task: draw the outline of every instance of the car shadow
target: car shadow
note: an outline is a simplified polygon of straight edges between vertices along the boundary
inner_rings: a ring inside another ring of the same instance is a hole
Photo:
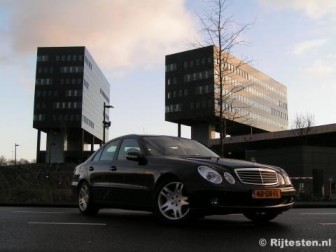
[[[267,223],[257,224],[249,220],[240,214],[216,216],[208,216],[204,218],[192,220],[192,221],[178,225],[174,225],[164,224],[158,221],[152,213],[146,212],[109,209],[104,209],[99,212],[97,216],[91,217],[83,217],[113,225],[120,224],[120,225],[129,226],[133,229],[138,227],[143,228],[144,224],[148,228],[156,229],[157,228],[174,229],[185,230],[185,231],[198,229],[203,231],[216,232],[226,230],[235,231],[239,232],[243,230],[245,233],[249,231],[253,232],[256,230],[272,233],[284,232],[284,231],[292,229],[289,224],[276,219]]]
[[[106,239],[115,239],[125,241],[125,246],[129,246],[131,251],[209,251],[260,251],[261,247],[259,242],[275,238],[294,235],[296,231],[295,226],[291,225],[286,218],[282,217],[266,224],[257,225],[247,219],[242,215],[211,216],[180,225],[165,225],[159,222],[153,214],[145,212],[138,212],[119,210],[108,210],[103,209],[96,217],[90,217],[79,215],[80,221],[89,222],[102,223],[107,224],[99,228],[90,236],[99,240]]]

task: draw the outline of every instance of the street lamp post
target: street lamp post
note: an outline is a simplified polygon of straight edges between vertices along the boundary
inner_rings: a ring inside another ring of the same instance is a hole
[[[14,156],[14,161],[15,167],[17,162],[16,160],[18,159],[16,159],[17,151],[18,150],[16,150],[19,145],[15,143],[15,147]]]
[[[332,195],[332,186],[333,178],[330,178],[328,179],[329,183],[329,196],[331,199]]]
[[[111,105],[109,105],[104,102],[103,117],[103,145],[105,142],[105,129],[110,127],[111,123],[111,121],[106,121],[106,116],[105,114],[106,108],[115,108]]]

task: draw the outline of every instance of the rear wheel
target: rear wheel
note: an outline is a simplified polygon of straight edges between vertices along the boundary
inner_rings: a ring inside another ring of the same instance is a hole
[[[270,221],[277,217],[279,214],[280,213],[276,213],[267,211],[250,211],[252,212],[248,212],[244,213],[244,216],[252,221],[256,223],[265,223]]]
[[[92,200],[92,193],[88,183],[86,182],[82,182],[79,187],[78,191],[78,195],[77,199],[79,211],[83,214],[86,215],[95,215],[98,213],[99,209],[95,206],[93,205]]]
[[[166,180],[161,183],[158,187],[155,193],[154,204],[154,211],[158,218],[165,223],[174,224],[182,223],[190,218],[190,209],[189,200],[185,186],[182,182],[175,180]]]

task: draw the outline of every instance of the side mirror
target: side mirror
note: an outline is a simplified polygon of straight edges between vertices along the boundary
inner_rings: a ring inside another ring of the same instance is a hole
[[[139,165],[145,165],[147,164],[147,160],[146,159],[141,153],[137,152],[128,152],[126,155],[126,159],[130,161],[135,161],[139,163]]]
[[[126,159],[132,161],[139,161],[141,156],[141,154],[137,152],[128,152],[126,155]]]

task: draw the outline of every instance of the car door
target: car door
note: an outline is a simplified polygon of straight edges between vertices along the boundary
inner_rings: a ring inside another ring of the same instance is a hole
[[[128,205],[143,205],[150,204],[150,192],[149,188],[151,176],[150,176],[145,173],[146,165],[139,162],[127,160],[126,155],[131,152],[137,152],[141,155],[144,153],[137,139],[135,138],[126,138],[121,142],[117,157],[114,164],[114,171],[112,171],[110,176],[112,180],[110,184],[113,184],[117,190],[119,202]]]
[[[117,150],[118,145],[120,141],[116,140],[107,144],[104,148],[97,152],[93,159],[88,165],[88,170],[91,184],[93,191],[95,201],[104,203],[110,200],[110,185],[109,176],[113,168],[113,164]]]

